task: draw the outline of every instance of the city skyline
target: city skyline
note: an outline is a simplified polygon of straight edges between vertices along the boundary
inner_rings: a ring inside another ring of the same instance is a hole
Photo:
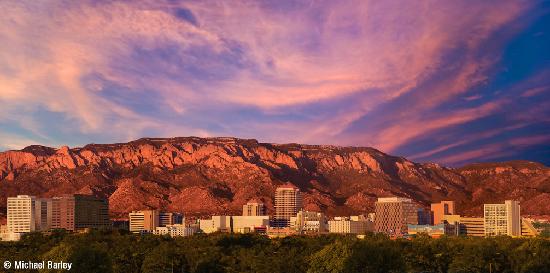
[[[549,90],[550,85],[549,36],[546,27],[550,22],[548,1],[509,1],[496,2],[448,1],[427,2],[422,5],[392,1],[288,1],[264,2],[242,1],[150,1],[124,2],[84,1],[61,2],[3,1],[0,7],[8,11],[0,20],[0,150],[20,149],[30,144],[82,146],[88,143],[116,143],[147,137],[208,136],[229,136],[257,139],[262,142],[369,146],[419,162],[435,162],[450,166],[459,166],[473,162],[524,159],[550,164]]]
[[[510,200],[497,204],[484,204],[484,217],[465,217],[454,213],[454,201],[442,201],[438,203],[431,203],[431,210],[427,211],[420,205],[408,198],[396,197],[378,197],[374,213],[327,218],[324,212],[297,209],[291,200],[300,196],[299,190],[293,187],[281,186],[275,192],[275,201],[279,204],[271,214],[251,215],[250,210],[244,207],[251,204],[264,206],[263,202],[252,199],[243,206],[242,215],[210,215],[208,219],[203,217],[186,221],[182,213],[164,211],[157,208],[129,212],[126,225],[108,216],[108,201],[88,195],[65,195],[61,197],[45,198],[23,195],[8,198],[8,217],[7,226],[1,225],[0,240],[17,241],[25,234],[32,232],[49,232],[60,229],[71,232],[87,232],[91,229],[124,229],[132,233],[178,236],[191,236],[196,233],[256,233],[266,235],[271,238],[298,235],[315,235],[331,233],[344,234],[355,234],[362,237],[369,233],[381,233],[393,238],[416,236],[421,232],[436,238],[444,235],[451,236],[463,235],[467,236],[486,237],[504,235],[515,237],[532,237],[540,234],[533,225],[533,220],[521,218],[519,201]],[[281,222],[282,216],[279,210],[281,205],[291,207],[294,213],[283,213],[289,220]]]

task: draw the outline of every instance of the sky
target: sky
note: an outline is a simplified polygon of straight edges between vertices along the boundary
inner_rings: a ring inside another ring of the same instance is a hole
[[[295,1],[181,1],[167,0],[145,1],[6,1],[0,1],[0,124],[0,151],[22,148],[32,144],[79,147],[89,143],[125,142],[143,137],[197,136],[202,137],[227,136],[257,139],[261,142],[368,146],[418,162],[434,162],[449,166],[460,166],[475,162],[518,160],[531,160],[550,165],[550,1],[491,0],[483,1],[456,0],[396,1],[389,0]]]

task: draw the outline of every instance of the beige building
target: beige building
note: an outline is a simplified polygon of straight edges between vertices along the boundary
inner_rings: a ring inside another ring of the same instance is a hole
[[[341,217],[336,217],[328,222],[328,229],[330,233],[349,234],[365,234],[374,230],[374,226],[373,222],[366,217],[359,215],[361,216]]]
[[[388,198],[378,198],[378,200],[375,204],[375,231],[378,232],[387,234],[391,236],[402,237],[408,234],[407,226],[410,224],[413,225],[418,225],[418,215],[417,206],[413,203],[411,199],[395,197]]]
[[[8,197],[7,202],[7,228],[8,232],[19,233],[26,233],[31,232],[38,231],[37,226],[40,228],[40,223],[36,224],[37,215],[36,217],[37,212],[41,215],[41,201],[37,200],[34,196],[23,195],[19,195],[16,197]]]
[[[462,217],[459,215],[444,215],[443,220],[450,224],[456,225],[457,229],[457,233],[460,235],[479,237],[485,236],[485,223],[484,218],[476,217]]]
[[[141,211],[134,211],[129,214],[129,228],[130,232],[136,233],[140,233],[144,232],[149,233],[153,232],[159,225],[159,210],[143,210]]]
[[[310,234],[320,233],[324,233],[328,232],[328,224],[325,215],[320,212],[307,211],[301,210],[295,216],[291,217],[290,222],[290,227],[295,230],[299,233]]]
[[[204,233],[223,232],[231,232],[231,216],[212,216],[212,218],[210,219],[200,219],[199,222],[199,227]]]
[[[485,236],[496,236],[500,235],[517,236],[521,236],[521,227],[520,206],[518,201],[506,200],[504,204],[485,204],[484,206]]]
[[[244,204],[243,207],[243,216],[261,216],[265,215],[265,207],[264,203],[255,200],[251,200]]]
[[[439,203],[432,203],[431,206],[431,210],[433,214],[433,225],[438,225],[443,223],[443,217],[446,215],[454,215],[455,213],[455,205],[454,201],[442,201]]]
[[[274,226],[277,228],[290,227],[290,218],[296,215],[302,208],[303,204],[302,195],[299,189],[293,186],[285,186],[276,188],[275,197],[275,205]]]
[[[265,215],[259,215],[257,216],[231,216],[232,222],[231,231],[237,233],[248,233],[255,232],[258,230],[265,230],[269,227],[270,221],[269,216]]]
[[[163,227],[157,227],[153,232],[153,234],[158,235],[168,235],[172,237],[190,236],[196,233],[196,228],[192,226],[183,224],[175,224],[171,225],[167,225]]]

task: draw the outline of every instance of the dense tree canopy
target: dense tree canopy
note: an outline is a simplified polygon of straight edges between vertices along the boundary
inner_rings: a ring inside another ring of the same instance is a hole
[[[121,231],[95,231],[85,234],[73,234],[57,231],[48,236],[38,233],[27,234],[20,242],[0,242],[0,261],[38,261],[47,260],[72,262],[73,272],[141,272],[145,273],[152,272],[222,272],[226,273],[249,272],[259,273],[282,272],[332,273],[349,272],[496,272],[540,273],[550,272],[550,238],[521,238],[499,237],[491,238],[445,237],[437,239],[421,236],[408,240],[391,240],[384,236],[372,234],[361,240],[352,236],[329,235],[319,236],[296,236],[274,239],[252,234],[216,234],[174,238],[150,235],[140,236]]]

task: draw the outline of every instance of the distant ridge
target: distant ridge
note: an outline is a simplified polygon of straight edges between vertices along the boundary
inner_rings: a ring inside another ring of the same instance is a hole
[[[459,168],[446,168],[433,163],[420,164],[367,147],[344,147],[325,145],[283,144],[261,143],[254,139],[182,137],[172,138],[144,138],[126,143],[104,144],[89,144],[80,148],[62,147],[58,149],[35,145],[16,151],[0,152],[0,213],[5,212],[6,197],[18,194],[29,194],[46,197],[64,193],[91,192],[96,195],[109,198],[111,212],[116,216],[121,216],[132,210],[147,208],[158,208],[184,212],[189,215],[201,215],[221,213],[239,213],[244,203],[253,198],[265,202],[269,211],[273,210],[273,194],[277,186],[289,183],[303,190],[306,209],[326,211],[329,215],[372,212],[374,202],[378,196],[396,196],[409,197],[426,206],[431,202],[450,199],[457,201],[460,213],[467,215],[480,215],[482,203],[515,199],[521,202],[522,214],[539,215],[550,215],[550,169],[541,163],[522,161],[472,164]]]

